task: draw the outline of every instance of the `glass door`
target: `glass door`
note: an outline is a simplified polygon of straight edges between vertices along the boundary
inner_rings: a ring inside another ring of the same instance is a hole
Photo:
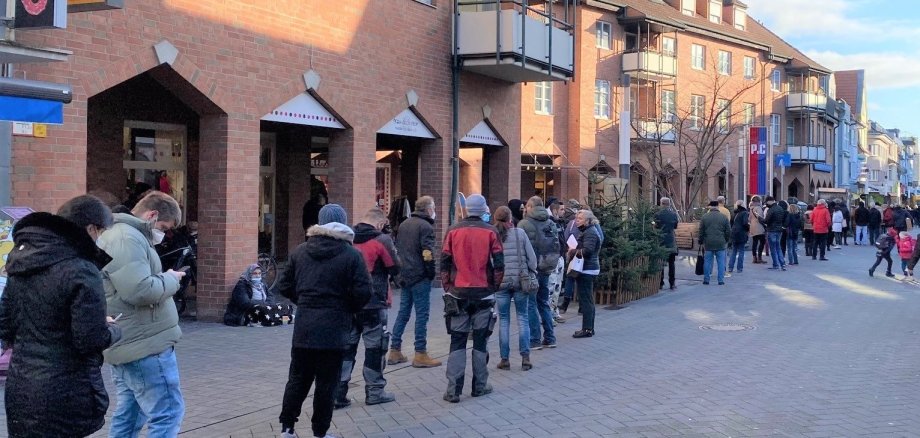
[[[259,222],[258,249],[259,253],[275,254],[276,225],[275,220],[275,169],[276,133],[262,132],[260,136],[259,214]]]
[[[186,208],[187,184],[186,180],[187,170],[187,145],[186,126],[178,125],[125,120],[123,138],[123,167],[126,173],[128,189],[133,193],[139,187],[161,191],[175,198],[182,208],[183,218],[187,213]]]

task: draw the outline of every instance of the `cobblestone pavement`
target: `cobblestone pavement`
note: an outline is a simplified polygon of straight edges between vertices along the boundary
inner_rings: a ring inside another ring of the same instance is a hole
[[[496,371],[497,333],[490,342],[493,395],[472,399],[468,390],[456,406],[440,400],[445,387],[444,367],[423,370],[405,366],[387,367],[388,389],[398,395],[395,403],[366,407],[360,385],[351,392],[358,397],[352,407],[335,412],[332,432],[347,437],[518,437],[541,436],[578,437],[620,436],[625,437],[779,437],[920,436],[920,286],[882,277],[868,278],[867,267],[874,260],[872,247],[850,246],[831,252],[829,263],[806,259],[786,272],[767,271],[765,265],[747,265],[745,271],[728,279],[726,286],[703,286],[693,273],[692,254],[680,259],[678,292],[664,292],[617,311],[598,309],[595,338],[576,340],[569,336],[581,324],[573,306],[567,315],[572,320],[558,326],[559,348],[533,352],[534,370],[522,372],[512,347],[512,371]],[[186,323],[178,354],[187,408],[182,437],[275,437],[288,364],[291,327],[231,328],[216,324]],[[441,318],[434,317],[430,325],[430,353],[445,360],[449,345]],[[308,399],[298,430],[309,437],[310,403]],[[735,326],[718,324],[742,324],[751,330],[727,331]],[[412,346],[411,323],[403,343]],[[360,367],[353,381],[361,384]],[[431,303],[439,308],[436,290]],[[0,435],[6,435],[4,417]],[[700,330],[709,324],[716,330]]]

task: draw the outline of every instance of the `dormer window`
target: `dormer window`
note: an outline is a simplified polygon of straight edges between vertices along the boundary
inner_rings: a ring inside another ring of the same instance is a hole
[[[735,28],[743,31],[746,30],[746,24],[747,14],[745,9],[735,7],[734,12],[734,26]]]
[[[722,1],[718,0],[711,0],[709,6],[709,21],[717,24],[721,24],[722,20]]]
[[[695,15],[696,7],[696,0],[681,0],[681,10],[684,15],[693,16]]]

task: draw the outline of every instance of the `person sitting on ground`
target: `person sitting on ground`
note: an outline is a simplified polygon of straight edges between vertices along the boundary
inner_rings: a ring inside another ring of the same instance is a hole
[[[257,264],[251,264],[241,275],[233,291],[224,316],[224,323],[229,326],[253,326],[257,324],[267,327],[281,325],[285,316],[289,316],[288,323],[293,323],[293,306],[277,303],[272,293],[262,282],[263,269]]]

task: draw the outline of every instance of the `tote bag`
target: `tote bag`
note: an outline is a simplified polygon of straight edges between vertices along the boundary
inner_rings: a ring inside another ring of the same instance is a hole
[[[578,250],[575,254],[573,258],[570,262],[569,267],[567,272],[567,276],[572,277],[576,277],[583,271],[584,265],[584,259],[582,250]]]
[[[702,246],[701,244],[698,254],[696,263],[695,270],[696,275],[703,275],[704,273],[704,263],[705,263]]]

